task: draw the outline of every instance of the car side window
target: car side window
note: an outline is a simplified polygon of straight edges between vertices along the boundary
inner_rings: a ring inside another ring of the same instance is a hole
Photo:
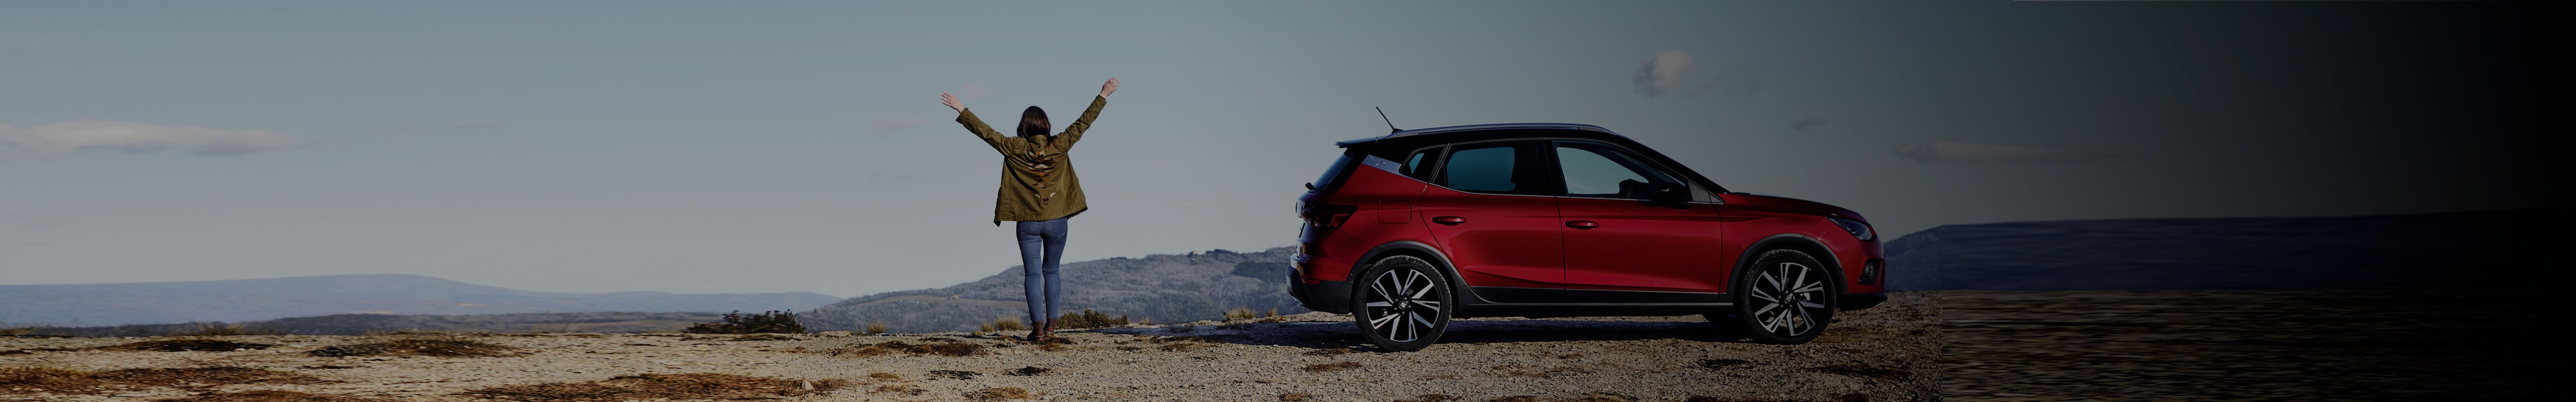
[[[1537,167],[1534,142],[1514,141],[1506,142],[1454,145],[1441,169],[1438,185],[1462,191],[1509,194],[1541,194],[1547,190],[1543,180],[1546,176]]]
[[[1565,185],[1565,196],[1634,199],[1652,199],[1655,187],[1667,183],[1679,183],[1672,175],[1661,171],[1637,157],[1617,148],[1600,144],[1577,142],[1560,142],[1553,148]]]
[[[1430,173],[1431,165],[1436,161],[1438,152],[1442,151],[1442,147],[1432,147],[1417,151],[1410,155],[1404,163],[1401,173],[1407,176],[1427,181],[1431,180]]]

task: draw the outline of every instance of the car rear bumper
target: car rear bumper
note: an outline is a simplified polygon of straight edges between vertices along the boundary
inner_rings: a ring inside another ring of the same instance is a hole
[[[1885,293],[1844,293],[1837,300],[1841,310],[1859,310],[1871,308],[1885,302],[1888,298]]]
[[[1350,282],[1346,281],[1317,280],[1311,281],[1300,277],[1299,270],[1292,269],[1287,273],[1290,293],[1307,309],[1316,311],[1332,313],[1348,313],[1351,288]]]

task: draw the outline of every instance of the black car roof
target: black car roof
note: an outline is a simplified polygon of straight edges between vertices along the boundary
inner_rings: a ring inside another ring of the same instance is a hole
[[[1337,142],[1336,146],[1346,148],[1356,145],[1369,143],[1389,139],[1478,131],[1536,129],[1544,129],[1582,131],[1597,133],[1608,137],[1626,139],[1601,127],[1587,124],[1559,123],[1503,123],[1495,124],[1463,125],[1398,131],[1387,135],[1362,138]]]

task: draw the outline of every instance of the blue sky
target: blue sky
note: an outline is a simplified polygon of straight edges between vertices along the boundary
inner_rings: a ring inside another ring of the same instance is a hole
[[[997,157],[955,125],[936,95],[948,91],[991,118],[1035,104],[1068,121],[1109,76],[1125,82],[1076,155],[1094,209],[1073,220],[1069,260],[1291,245],[1295,231],[1290,202],[1335,153],[1329,142],[1384,133],[1375,105],[1403,128],[1528,121],[1600,124],[1662,150],[1734,190],[1809,198],[1861,210],[1891,236],[1945,224],[2028,220],[2407,213],[2529,206],[2505,199],[2377,197],[2391,186],[2476,191],[2449,177],[2493,168],[2467,160],[2488,145],[2420,140],[2386,128],[2434,124],[2385,116],[2462,94],[2418,96],[2451,81],[2457,67],[2402,52],[2438,46],[2371,32],[2409,11],[2380,5],[1881,3],[1552,2],[965,4],[622,2],[64,2],[12,4],[0,24],[0,284],[131,282],[404,272],[536,291],[815,292],[842,296],[956,284],[1017,264],[1010,233],[989,223]]]

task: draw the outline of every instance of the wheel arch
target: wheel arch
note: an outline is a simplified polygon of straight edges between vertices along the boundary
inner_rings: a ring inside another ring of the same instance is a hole
[[[1463,300],[1472,298],[1473,294],[1463,281],[1463,277],[1457,272],[1454,264],[1434,246],[1417,241],[1401,240],[1381,244],[1369,250],[1356,260],[1356,264],[1347,275],[1347,280],[1356,286],[1360,281],[1359,276],[1366,272],[1366,267],[1381,259],[1394,256],[1410,256],[1423,259],[1431,263],[1442,276],[1444,281],[1449,283],[1452,293]]]
[[[1836,296],[1848,291],[1844,283],[1845,273],[1832,249],[1813,237],[1795,233],[1782,233],[1768,236],[1756,241],[1740,254],[1728,276],[1728,290],[1732,291],[1735,282],[1741,280],[1742,274],[1761,254],[1776,250],[1794,250],[1809,254],[1820,262],[1830,271],[1834,279],[1829,281]]]

